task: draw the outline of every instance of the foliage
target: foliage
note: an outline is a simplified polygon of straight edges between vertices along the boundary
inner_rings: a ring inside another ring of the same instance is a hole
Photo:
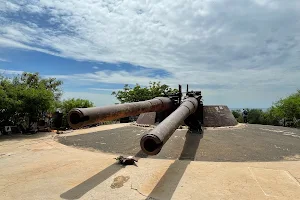
[[[297,92],[283,99],[281,99],[275,103],[274,107],[274,111],[277,116],[280,117],[291,119],[295,118],[298,119],[300,118],[300,90],[297,91]]]
[[[63,123],[65,127],[68,127],[66,118],[69,111],[75,107],[79,108],[94,107],[93,103],[87,100],[81,99],[70,99],[60,102],[59,100],[62,94],[61,86],[62,82],[53,78],[44,78],[39,75],[39,73],[23,73],[22,75],[11,78],[4,77],[0,75],[0,125],[17,125],[26,119],[27,119],[28,123],[36,121],[47,112],[52,112],[59,108],[63,111]],[[246,109],[248,112],[248,122],[255,124],[280,125],[280,121],[283,119],[291,120],[295,121],[296,126],[300,126],[300,89],[297,92],[292,94],[285,98],[283,98],[276,102],[267,110],[265,112],[260,109]],[[142,101],[154,98],[158,96],[163,96],[172,93],[178,92],[178,90],[170,88],[168,85],[157,82],[150,82],[148,87],[143,87],[137,84],[132,88],[126,84],[122,90],[112,93],[121,103],[125,103]],[[238,122],[243,122],[241,111],[236,110],[231,111]]]
[[[239,123],[243,123],[243,119],[242,114],[240,110],[233,110],[232,113],[233,115]]]
[[[54,78],[44,78],[42,79],[39,74],[40,73],[23,73],[20,78],[21,82],[22,83],[32,88],[36,88],[40,86],[42,86],[49,91],[51,91],[53,94],[56,100],[59,100],[62,94],[62,90],[60,88],[63,82]]]
[[[65,127],[69,127],[68,123],[67,122],[67,116],[70,110],[74,108],[84,108],[93,107],[94,105],[91,101],[83,99],[78,98],[78,99],[73,98],[71,99],[65,100],[61,103],[60,108],[62,110],[63,114],[63,121],[62,126]]]
[[[252,124],[259,124],[262,122],[260,122],[262,114],[263,114],[263,111],[260,109],[249,109],[248,112],[248,122]]]
[[[283,98],[276,102],[268,109],[265,112],[260,109],[246,109],[248,112],[248,122],[251,124],[278,125],[282,124],[279,122],[283,121],[283,119],[295,121],[295,127],[299,127],[300,123],[299,124],[300,114],[300,90],[296,91],[298,92],[292,94],[285,98]],[[236,110],[233,110],[232,113],[237,120],[238,122],[242,122],[242,113]]]
[[[279,125],[279,121],[282,119],[278,116],[279,115],[275,113],[277,113],[277,109],[274,107],[272,107],[270,108],[264,112],[262,114],[260,118],[260,123],[266,125]]]
[[[151,99],[166,94],[174,93],[175,92],[179,92],[177,91],[179,90],[170,88],[168,85],[164,84],[161,85],[160,82],[150,82],[148,87],[142,87],[138,84],[136,84],[134,88],[131,88],[127,83],[122,90],[116,92],[112,92],[112,95],[115,95],[118,100],[122,103],[126,103],[142,101]]]
[[[232,113],[235,118],[239,118],[241,115],[241,113],[237,110],[233,110]]]
[[[53,111],[57,100],[61,94],[59,86],[63,83],[53,78],[48,78],[44,79],[40,77],[38,73],[24,73],[20,76],[16,76],[12,78],[0,77],[0,99],[1,97],[0,106],[0,123],[6,124],[17,125],[21,121],[27,119],[29,124],[36,121],[41,116],[46,112]]]
[[[74,108],[84,108],[93,107],[94,105],[91,101],[83,99],[77,98],[79,99],[72,98],[71,99],[65,100],[61,103],[61,107],[60,108],[62,109],[63,113],[69,113],[70,110]]]

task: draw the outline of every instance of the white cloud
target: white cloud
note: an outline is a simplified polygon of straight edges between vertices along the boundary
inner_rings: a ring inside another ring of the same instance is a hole
[[[96,105],[94,106],[101,106],[112,105],[119,102],[117,100],[113,95],[107,94],[102,94],[86,92],[64,92],[62,99],[78,98],[87,99],[91,101]]]
[[[281,56],[282,52],[277,52],[270,56],[261,55],[262,52],[268,52],[272,46],[280,51],[280,47],[286,47],[288,42],[293,42],[298,47],[296,34],[299,30],[298,22],[289,20],[290,18],[299,16],[296,9],[292,6],[298,1],[281,2],[276,0],[276,4],[280,5],[276,11],[264,5],[269,5],[268,1],[209,1],[195,2],[188,4],[184,1],[165,1],[153,2],[127,1],[119,2],[115,1],[95,2],[91,0],[83,1],[73,1],[43,0],[35,5],[28,4],[27,7],[37,7],[53,16],[50,18],[60,25],[60,29],[53,30],[50,28],[44,29],[37,27],[34,33],[24,30],[24,25],[8,23],[10,27],[4,26],[3,29],[14,27],[24,34],[24,38],[10,33],[5,36],[11,35],[10,39],[22,43],[27,42],[21,40],[32,39],[32,44],[36,43],[60,51],[60,55],[74,58],[110,62],[128,62],[148,67],[163,68],[167,70],[180,69],[184,65],[185,69],[210,68],[216,67],[221,68],[220,64],[224,64],[230,67],[237,67],[233,61],[238,60],[239,67],[251,67],[255,65],[268,64],[269,58]],[[268,45],[265,41],[271,41]],[[251,62],[256,59],[256,63]]]
[[[11,70],[4,69],[0,69],[0,74],[11,75],[18,75],[23,73],[23,71]]]
[[[94,69],[99,69],[99,67],[95,66],[91,67]]]
[[[121,71],[101,71],[93,73],[66,75],[61,76],[57,75],[53,75],[57,78],[67,81],[71,81],[76,80],[77,83],[80,82],[91,85],[100,83],[139,84],[147,86],[150,81],[160,81],[169,85],[172,87],[177,88],[178,84],[182,84],[184,88],[186,84],[190,84],[190,90],[202,90],[205,104],[224,104],[233,107],[242,107],[246,106],[251,107],[269,107],[275,101],[296,91],[297,85],[295,84],[300,76],[300,70],[295,69],[289,72],[293,75],[287,75],[287,70],[283,69],[275,69],[272,74],[268,69],[261,69],[260,71],[249,69],[240,69],[233,74],[230,71],[221,73],[212,71],[194,72],[182,72],[174,73],[172,77],[161,77],[151,78],[147,76],[146,70],[132,73]],[[121,89],[89,88],[90,90],[109,91],[116,91]],[[253,81],[253,77],[255,77],[255,81]]]
[[[121,88],[117,89],[103,88],[87,88],[90,90],[103,91],[114,91],[123,90]]]
[[[9,2],[4,0],[0,0],[0,11],[13,12],[15,12],[20,10],[20,6],[11,2]]]
[[[0,62],[11,62],[5,59],[0,57]]]
[[[27,46],[27,45],[20,42],[17,42],[9,39],[3,38],[0,37],[0,44],[2,48],[6,47],[7,48],[17,48],[29,50],[42,52],[47,54],[54,55],[58,56],[59,55],[48,50],[34,47]],[[63,57],[62,54],[61,56]],[[0,30],[1,32],[1,28]]]
[[[25,8],[27,12],[34,13],[42,13],[44,11],[43,8],[36,5],[27,5]]]
[[[160,76],[152,77],[148,77],[152,70],[143,70],[131,72],[121,71],[98,71],[93,73],[62,75],[52,75],[57,78],[72,81],[72,80],[94,83],[107,83],[130,84],[135,84],[148,85],[150,81],[160,81],[169,85],[188,84],[199,86],[199,89],[207,85],[213,86],[217,86],[229,89],[244,89],[245,87],[258,89],[271,89],[278,86],[282,88],[297,86],[295,84],[300,76],[300,70],[296,69],[291,69],[287,70],[283,68],[276,68],[276,69],[260,69],[259,71],[254,69],[237,69],[234,74],[230,71],[225,71],[221,73],[213,71],[204,70],[201,72],[198,71],[174,72],[171,77],[164,77]],[[272,70],[272,73],[269,71]]]
[[[151,70],[147,72],[105,71],[83,74],[76,74],[59,77],[63,79],[74,78],[91,82],[147,84],[151,81],[160,80],[165,83],[174,85],[188,83],[200,88],[204,85],[219,87],[218,94],[245,95],[243,91],[252,90],[248,100],[262,99],[261,93],[256,91],[266,91],[267,99],[287,91],[295,90],[300,76],[300,38],[299,34],[300,30],[300,4],[298,0],[281,1],[277,0],[223,0],[217,1],[209,0],[185,2],[185,0],[145,1],[138,0],[134,1],[125,0],[121,1],[110,0],[106,1],[87,0],[83,1],[71,0],[67,1],[53,0],[41,0],[33,5],[31,1],[22,7],[26,8],[24,12],[36,12],[40,15],[44,14],[52,26],[45,27],[41,24],[28,23],[17,21],[13,21],[0,18],[1,27],[0,34],[0,46],[27,49],[80,60],[117,63],[124,62],[151,68],[163,69],[170,73],[170,77],[159,77],[149,78]],[[1,0],[0,11],[11,14],[20,8],[18,1],[8,4]],[[211,88],[206,90],[211,94],[215,93],[216,89]]]

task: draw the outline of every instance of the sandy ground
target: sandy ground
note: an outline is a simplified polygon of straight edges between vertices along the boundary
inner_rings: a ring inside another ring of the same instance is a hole
[[[204,162],[179,160],[140,158],[136,166],[119,166],[113,159],[116,155],[99,152],[94,152],[63,145],[57,142],[55,138],[62,136],[52,133],[30,136],[0,140],[0,200],[14,199],[123,199],[222,199],[300,199],[300,161],[260,162]],[[84,130],[65,134],[82,134],[86,131],[93,132],[94,130]],[[118,127],[122,125],[102,126],[102,130]],[[96,127],[98,132],[101,127]]]

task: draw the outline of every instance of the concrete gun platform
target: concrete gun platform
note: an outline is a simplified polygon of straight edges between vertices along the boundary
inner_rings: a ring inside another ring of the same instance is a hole
[[[140,152],[137,141],[143,129],[125,124],[119,124],[111,126],[104,126],[57,135],[51,133],[0,139],[0,199],[157,199],[299,199],[300,193],[300,130],[294,129],[268,126],[250,125],[227,129],[218,129],[206,130],[202,139],[197,136],[187,137],[183,130],[179,130],[170,138],[169,143],[160,156],[147,158]],[[120,154],[134,154],[140,158],[136,166],[121,166],[113,159]],[[122,139],[118,139],[118,130],[123,130],[124,135],[131,143],[123,139],[124,146],[120,145]],[[137,131],[130,136],[124,130],[131,131],[133,127]],[[114,144],[118,144],[120,149],[115,149]],[[169,150],[176,146],[174,152]],[[189,145],[185,142],[190,141]]]
[[[174,133],[163,147],[161,152],[155,156],[150,156],[151,158],[168,159],[193,160],[198,161],[227,161],[231,162],[260,161],[275,161],[295,159],[300,150],[300,130],[281,127],[239,124],[239,126],[218,128],[206,128],[203,135],[195,133],[195,134],[188,133],[186,129],[179,129]],[[134,126],[129,126],[118,128],[111,130],[106,130],[91,132],[88,134],[69,134],[63,135],[57,139],[60,143],[71,146],[84,149],[112,153],[128,155],[135,155],[139,157],[144,157],[148,156],[140,152],[140,140],[143,135],[152,129]]]

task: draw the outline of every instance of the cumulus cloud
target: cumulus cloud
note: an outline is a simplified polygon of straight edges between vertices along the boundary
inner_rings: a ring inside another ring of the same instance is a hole
[[[149,77],[148,70],[141,70],[132,72],[122,71],[108,71],[110,70],[99,71],[92,73],[75,74],[65,75],[52,75],[57,78],[71,81],[73,80],[94,83],[107,83],[130,84],[135,84],[148,85],[150,81],[162,81],[167,84],[173,86],[180,84],[189,84],[200,89],[206,86],[214,86],[218,88],[225,88],[229,89],[231,88],[242,89],[249,86],[256,89],[271,89],[279,85],[283,88],[295,86],[296,81],[300,76],[300,72],[297,68],[293,69],[276,68],[270,73],[269,69],[262,69],[258,70],[254,69],[243,69],[235,70],[234,75],[232,71],[225,71],[221,73],[214,71],[203,70],[200,74],[198,71],[174,72],[171,76],[163,77],[158,75],[155,77]],[[199,73],[198,77],[195,73]]]
[[[90,90],[103,91],[114,91],[123,90],[121,88],[117,89],[103,88],[89,88]]]
[[[9,62],[9,61],[5,59],[0,57],[0,62]]]
[[[42,13],[44,11],[43,8],[37,5],[26,5],[25,9],[26,9],[27,12],[32,13]]]
[[[23,73],[23,71],[11,70],[4,69],[0,69],[0,73],[2,74],[9,75],[18,75]]]
[[[17,4],[3,0],[1,0],[0,3],[0,11],[7,12],[15,12],[20,10],[20,6]]]
[[[102,106],[111,105],[115,103],[118,103],[118,101],[113,95],[107,94],[102,94],[87,92],[64,92],[62,98],[64,100],[72,98],[75,98],[88,99],[91,101],[96,105],[94,106]]]
[[[94,73],[77,74],[61,77],[66,79],[75,77],[90,81],[112,83],[136,83],[145,84],[152,80],[160,80],[169,84],[188,83],[200,88],[204,85],[210,85],[229,92],[243,89],[272,90],[278,94],[283,90],[294,90],[299,77],[300,49],[300,11],[300,4],[298,0],[281,1],[277,0],[224,0],[216,1],[208,0],[198,1],[174,0],[152,1],[141,0],[131,1],[127,0],[121,1],[116,0],[100,1],[89,0],[81,1],[39,0],[41,1],[0,1],[0,12],[4,13],[0,21],[1,25],[0,36],[0,46],[28,49],[65,57],[81,60],[116,63],[123,62],[146,67],[166,70],[171,76],[149,78],[145,72],[130,73],[125,71],[98,71]],[[16,12],[20,7],[24,8],[21,13],[38,13],[49,26],[35,21],[12,20],[5,17],[10,13]]]

